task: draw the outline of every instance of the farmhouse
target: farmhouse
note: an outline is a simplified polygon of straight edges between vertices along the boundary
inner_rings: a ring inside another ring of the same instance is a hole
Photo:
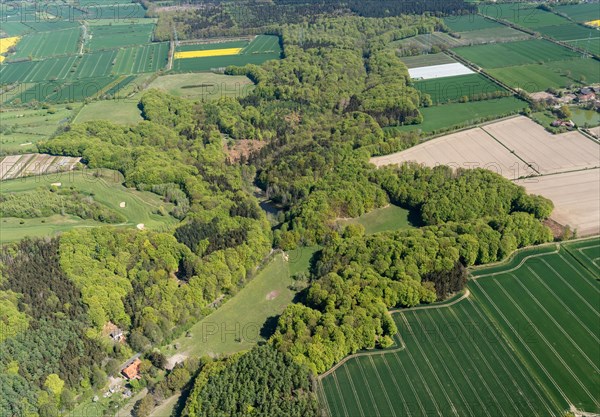
[[[139,379],[141,378],[140,374],[140,370],[141,360],[137,357],[131,364],[127,366],[122,370],[122,374],[129,380],[135,379]]]
[[[578,96],[577,94],[578,101],[583,102],[585,102],[593,100],[597,97],[596,96],[593,89],[587,87],[585,88],[580,89]]]

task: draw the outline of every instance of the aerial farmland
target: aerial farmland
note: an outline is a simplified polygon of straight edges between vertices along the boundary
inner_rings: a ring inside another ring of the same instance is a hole
[[[47,0],[0,0],[0,417],[212,417],[216,416],[365,417],[600,417],[600,0],[324,0]]]

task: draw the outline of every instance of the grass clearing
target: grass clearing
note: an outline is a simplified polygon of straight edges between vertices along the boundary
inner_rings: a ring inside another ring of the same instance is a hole
[[[168,211],[169,205],[163,202],[159,196],[148,192],[142,192],[121,186],[123,179],[121,174],[115,171],[107,170],[77,171],[65,173],[60,173],[23,178],[2,182],[1,193],[14,193],[30,191],[42,187],[50,187],[51,184],[60,182],[62,188],[72,188],[83,193],[93,194],[94,200],[124,215],[127,219],[126,223],[111,227],[135,227],[140,224],[149,229],[159,229],[176,224],[177,220],[169,216],[165,217],[154,213],[162,204]],[[48,236],[77,227],[94,227],[107,226],[106,224],[90,220],[85,220],[72,216],[55,215],[50,217],[31,219],[2,218],[0,243],[18,240],[28,236]],[[121,207],[121,202],[125,202],[125,207]],[[98,176],[93,175],[98,172]]]
[[[282,313],[285,308],[294,298],[296,292],[289,288],[293,283],[292,276],[300,272],[308,271],[310,259],[319,247],[306,247],[289,252],[289,261],[284,261],[282,254],[278,254],[249,282],[238,293],[212,313],[194,325],[190,330],[191,337],[180,337],[170,345],[178,344],[179,350],[169,349],[164,353],[174,357],[181,355],[185,356],[222,355],[230,354],[251,348],[260,341],[268,339],[268,333],[273,331],[273,318]]]
[[[138,104],[139,100],[133,99],[117,99],[115,100],[102,100],[89,103],[84,106],[75,118],[74,123],[82,123],[97,120],[106,120],[113,123],[129,125],[130,124],[137,124],[143,120]]]
[[[598,306],[600,287],[593,273],[576,260],[583,259],[588,267],[600,257],[600,238],[583,242],[564,244],[557,253],[553,245],[520,252],[508,263],[486,269],[474,270],[468,286],[470,296],[447,306],[403,310],[393,315],[400,331],[396,338],[397,346],[387,351],[376,351],[351,358],[321,380],[320,388],[331,416],[420,415],[466,416],[525,415],[560,415],[572,405],[580,410],[596,413],[600,410],[600,403],[595,395],[600,379],[596,358],[600,355],[600,345],[596,330],[600,310]]]
[[[597,111],[584,109],[580,108],[571,108],[571,112],[572,114],[571,119],[577,126],[582,127],[594,127],[600,125],[600,115]]]
[[[175,96],[202,101],[217,99],[221,97],[235,97],[240,98],[245,96],[254,89],[254,84],[245,76],[235,76],[207,73],[191,73],[189,74],[171,74],[159,76],[148,85],[148,88],[155,88],[163,90]]]
[[[366,234],[371,234],[388,231],[392,231],[415,227],[415,223],[411,222],[412,217],[409,211],[398,206],[391,204],[388,206],[374,210],[359,217],[351,219],[338,220],[338,225],[343,227],[349,224],[360,224],[364,226]]]

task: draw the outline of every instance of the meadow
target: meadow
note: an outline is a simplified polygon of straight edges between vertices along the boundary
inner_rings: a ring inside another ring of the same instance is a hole
[[[136,124],[143,121],[140,110],[138,106],[139,99],[121,99],[112,100],[101,100],[92,102],[85,105],[77,115],[74,121],[76,123],[82,123],[97,120],[106,120],[118,124]]]
[[[373,210],[357,218],[337,220],[338,225],[344,227],[349,224],[361,224],[365,229],[365,234],[371,234],[388,231],[404,229],[417,226],[412,222],[415,222],[414,216],[407,210],[395,205],[391,204],[385,207]]]
[[[51,184],[60,182],[62,188],[71,188],[80,192],[93,195],[94,200],[124,215],[127,219],[126,223],[115,225],[121,227],[135,227],[139,224],[144,224],[144,228],[159,229],[174,224],[178,221],[170,216],[162,216],[155,213],[162,204],[166,210],[170,208],[169,204],[164,203],[158,195],[126,188],[121,185],[123,181],[122,175],[116,171],[106,170],[95,170],[93,171],[77,171],[21,178],[2,182],[1,193],[15,193],[31,191],[43,187],[49,188]],[[95,227],[106,226],[106,224],[90,220],[85,220],[72,216],[55,215],[50,217],[30,219],[2,218],[2,232],[0,239],[2,243],[21,239],[27,236],[47,236],[78,227]],[[120,206],[124,201],[125,207]]]
[[[559,251],[552,245],[519,252],[508,262],[497,266],[472,270],[467,293],[444,304],[393,312],[400,333],[395,338],[396,346],[385,351],[370,351],[351,358],[321,378],[321,396],[325,399],[331,416],[383,416],[422,415],[465,416],[530,415],[560,416],[572,405],[580,410],[597,413],[600,409],[600,403],[594,394],[600,381],[597,358],[600,354],[600,342],[595,330],[600,313],[597,302],[600,290],[595,274],[600,256],[600,240],[596,238],[585,242],[562,244]]]
[[[498,118],[521,111],[528,104],[514,97],[503,97],[503,98],[480,101],[476,102],[458,103],[453,103],[436,106],[421,108],[420,111],[424,119],[423,123],[413,125],[395,126],[384,128],[388,130],[411,131],[420,130],[424,133],[431,133],[437,131],[448,130],[459,127],[464,127],[494,118]]]
[[[418,81],[414,83],[415,88],[422,92],[430,95],[434,105],[458,101],[467,96],[469,100],[491,94],[507,93],[507,91],[499,85],[480,74],[470,74],[452,77],[447,77]]]
[[[249,349],[261,341],[265,341],[274,328],[273,318],[282,313],[286,306],[291,303],[296,293],[291,287],[294,283],[292,276],[302,272],[307,273],[312,256],[320,248],[316,247],[304,247],[287,253],[288,261],[284,260],[283,254],[276,254],[251,281],[246,284],[239,292],[213,312],[192,326],[189,331],[190,337],[183,336],[173,341],[165,351],[172,359],[190,356],[201,357],[205,355],[215,356],[229,354]],[[173,349],[176,344],[179,349]]]
[[[159,76],[149,84],[148,89],[155,88],[166,91],[170,94],[180,97],[202,101],[216,99],[223,97],[244,97],[254,88],[254,84],[245,76],[233,76],[209,73],[201,73],[197,74],[171,74]]]
[[[444,24],[453,32],[466,32],[486,29],[503,27],[503,25],[480,15],[470,14],[472,15],[467,15],[453,16],[444,18]]]
[[[49,138],[53,133],[71,117],[73,110],[68,109],[64,106],[57,106],[51,109],[42,109],[28,110],[22,109],[4,110],[0,115],[2,122],[2,126],[0,129],[0,153],[19,153],[29,151],[33,149],[37,141]]]

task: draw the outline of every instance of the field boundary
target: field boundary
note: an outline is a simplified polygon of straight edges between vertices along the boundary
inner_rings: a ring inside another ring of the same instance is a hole
[[[349,360],[358,357],[378,355],[388,353],[395,353],[404,350],[406,347],[399,331],[394,336],[395,340],[397,337],[397,346],[390,348],[374,350],[374,349],[353,354],[347,356],[341,360],[326,372],[318,376],[319,381],[329,375]],[[450,307],[466,299],[470,296],[470,291],[466,288],[463,293],[457,298],[429,305],[416,306],[414,307],[399,309],[393,309],[388,311],[389,315],[401,314],[407,311],[412,311],[432,309],[437,309]]]

